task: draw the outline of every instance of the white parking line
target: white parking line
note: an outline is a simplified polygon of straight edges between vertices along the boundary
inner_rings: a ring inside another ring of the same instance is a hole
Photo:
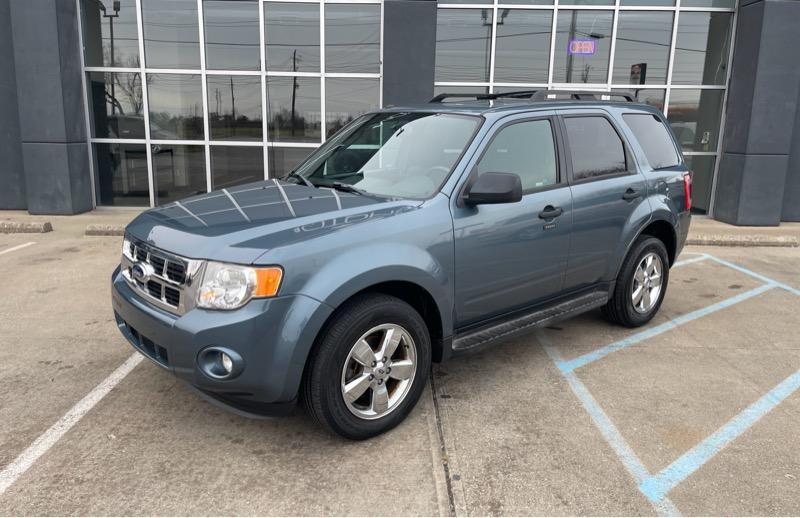
[[[28,242],[0,251],[0,255],[1,255],[12,252],[17,250],[22,249],[35,244],[35,242]]]
[[[143,357],[140,353],[135,353],[67,412],[64,416],[40,436],[10,464],[0,472],[0,495],[4,494],[7,489],[12,485],[43,455],[104,397],[142,361]]]

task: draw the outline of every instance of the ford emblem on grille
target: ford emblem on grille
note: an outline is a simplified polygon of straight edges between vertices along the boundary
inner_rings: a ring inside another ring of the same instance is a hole
[[[136,281],[142,283],[146,283],[154,272],[154,271],[150,265],[145,263],[137,262],[131,268],[130,273],[132,278]]]

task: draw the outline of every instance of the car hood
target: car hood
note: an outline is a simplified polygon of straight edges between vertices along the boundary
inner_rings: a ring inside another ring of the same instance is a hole
[[[375,195],[363,195],[322,188],[315,188],[277,180],[268,180],[196,196],[143,212],[127,226],[126,234],[156,247],[188,258],[217,260],[249,265],[270,249],[300,242],[379,218],[389,217],[416,208],[421,201],[389,199]]]

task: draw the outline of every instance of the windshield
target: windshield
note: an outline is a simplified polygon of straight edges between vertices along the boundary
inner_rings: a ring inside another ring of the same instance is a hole
[[[428,198],[438,190],[470,141],[481,121],[479,117],[436,113],[405,112],[371,114],[361,118],[331,139],[295,171],[317,186],[322,187],[340,184],[351,185],[365,192],[392,197]]]

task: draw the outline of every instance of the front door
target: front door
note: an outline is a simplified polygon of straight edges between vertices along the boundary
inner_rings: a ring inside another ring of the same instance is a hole
[[[473,176],[488,172],[514,173],[520,176],[523,189],[523,199],[516,203],[470,206],[455,204],[453,211],[455,238],[455,321],[458,328],[528,306],[557,294],[562,288],[569,245],[572,214],[572,203],[570,190],[561,171],[555,118],[517,119],[503,124],[488,136],[482,152],[471,167]]]

